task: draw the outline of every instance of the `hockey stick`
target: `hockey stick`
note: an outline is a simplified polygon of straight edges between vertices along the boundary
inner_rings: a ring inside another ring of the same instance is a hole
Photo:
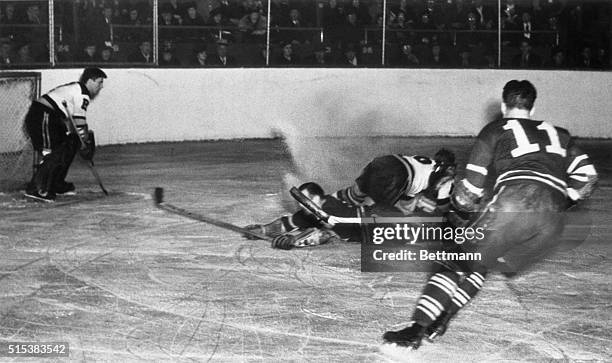
[[[225,222],[215,219],[177,207],[164,201],[164,189],[158,186],[154,191],[153,197],[154,203],[156,207],[165,211],[185,217],[194,220],[210,224],[218,227],[236,232],[245,235],[268,241],[272,241],[271,237]]]
[[[79,133],[76,123],[74,119],[68,109],[66,100],[62,102],[62,103],[66,110],[67,116],[73,129],[79,139],[81,145],[81,149],[84,149],[88,147],[85,142]],[[109,195],[108,191],[106,190],[96,169],[95,168],[92,160],[85,160],[87,165],[91,171],[93,175],[101,189],[103,193],[107,196]]]
[[[368,217],[341,217],[330,215],[323,210],[310,199],[295,187],[291,187],[290,193],[297,201],[299,203],[316,217],[324,222],[332,225],[339,224],[354,224],[401,223],[437,223],[445,221],[443,217],[409,217],[405,216],[399,217],[378,217],[374,216]]]

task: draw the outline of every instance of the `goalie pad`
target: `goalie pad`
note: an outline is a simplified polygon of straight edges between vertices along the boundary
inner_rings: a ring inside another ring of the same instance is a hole
[[[275,248],[288,250],[293,248],[297,248],[313,246],[325,244],[332,242],[334,240],[340,240],[339,236],[334,232],[328,229],[310,228],[305,230],[296,230],[282,234],[274,238],[271,245]]]

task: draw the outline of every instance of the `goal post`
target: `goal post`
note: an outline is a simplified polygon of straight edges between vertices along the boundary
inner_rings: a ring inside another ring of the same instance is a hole
[[[33,154],[31,144],[24,127],[24,119],[32,101],[40,96],[41,74],[37,72],[0,72],[0,192],[11,191],[23,188],[31,177],[33,169]]]

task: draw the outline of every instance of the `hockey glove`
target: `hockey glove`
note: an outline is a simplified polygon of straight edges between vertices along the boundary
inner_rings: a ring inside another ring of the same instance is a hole
[[[95,152],[95,142],[94,135],[93,131],[88,131],[85,141],[85,147],[80,149],[79,153],[83,159],[89,161],[93,159]]]
[[[477,211],[479,202],[480,196],[468,189],[463,180],[456,184],[451,197],[451,203],[454,208],[459,211],[466,212],[473,212]]]
[[[274,238],[272,242],[272,247],[276,248],[289,250],[295,247],[299,248],[302,247],[314,246],[328,243],[335,241],[340,240],[339,236],[333,231],[325,229],[311,228],[304,230],[295,230],[281,235]]]

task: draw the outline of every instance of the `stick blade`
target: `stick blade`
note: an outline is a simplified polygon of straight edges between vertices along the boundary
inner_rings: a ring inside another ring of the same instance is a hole
[[[163,203],[164,193],[164,189],[160,187],[156,187],[153,194],[153,198],[154,202],[156,205],[162,203]]]

